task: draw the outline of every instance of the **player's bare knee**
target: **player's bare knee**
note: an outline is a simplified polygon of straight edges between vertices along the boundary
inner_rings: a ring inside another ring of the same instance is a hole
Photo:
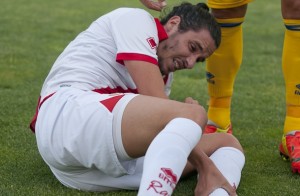
[[[245,16],[247,8],[247,4],[243,5],[238,7],[222,9],[212,9],[212,12],[215,17],[219,19],[224,19],[237,18],[241,18]]]
[[[225,147],[233,147],[237,149],[238,149],[243,152],[243,149],[240,143],[236,137],[230,134],[226,133],[219,133],[222,134],[223,139],[222,137],[222,139],[224,143],[222,145]]]
[[[282,15],[284,19],[296,19],[296,20],[300,19],[300,0],[286,0],[282,1]]]
[[[189,118],[195,122],[203,129],[207,123],[207,119],[208,121],[206,110],[200,105],[193,104],[189,104],[187,110],[188,114],[187,112],[188,119]]]

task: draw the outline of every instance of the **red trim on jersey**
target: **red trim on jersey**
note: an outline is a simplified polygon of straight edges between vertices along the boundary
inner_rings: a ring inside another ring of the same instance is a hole
[[[145,61],[153,64],[158,65],[158,63],[157,59],[154,58],[147,55],[135,53],[118,53],[116,59],[117,62],[123,65],[124,65],[124,60],[130,60]]]
[[[159,42],[160,42],[168,38],[168,36],[163,26],[160,22],[158,18],[156,18],[154,19],[157,27],[158,33]]]
[[[128,88],[127,90],[122,89],[124,88],[118,87],[113,89],[109,87],[105,87],[107,88],[95,89],[92,91],[102,94],[106,94],[121,93],[131,93],[138,94],[138,93],[137,89],[132,89]]]
[[[102,103],[111,113],[117,103],[124,95],[125,94],[121,95],[114,96],[110,98],[100,101],[100,103]]]
[[[36,110],[34,116],[31,121],[30,126],[29,126],[33,133],[34,131],[35,133],[35,127],[38,115],[38,113],[39,109],[44,102],[54,94],[53,92],[52,94],[51,94],[47,96],[46,96],[40,103],[41,97],[39,97],[38,102],[36,108]]]
[[[118,53],[116,59],[117,62],[123,65],[124,65],[124,60],[130,60],[145,61],[153,64],[158,65],[158,63],[157,59],[150,56],[144,54],[134,53]],[[163,26],[160,22],[159,19],[156,18],[154,19],[155,21],[158,33],[159,42],[160,42],[168,38],[168,36]]]

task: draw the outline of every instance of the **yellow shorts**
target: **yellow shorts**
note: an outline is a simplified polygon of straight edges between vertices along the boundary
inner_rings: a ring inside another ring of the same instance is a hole
[[[254,0],[207,0],[207,3],[210,8],[220,9],[224,9],[229,8],[238,7],[249,3],[253,1]]]

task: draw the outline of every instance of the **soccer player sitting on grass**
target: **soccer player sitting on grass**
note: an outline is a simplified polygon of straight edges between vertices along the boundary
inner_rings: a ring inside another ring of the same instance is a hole
[[[234,195],[240,180],[245,159],[241,145],[234,136],[227,134],[201,134],[207,122],[207,116],[204,108],[195,100],[189,97],[183,102],[168,99],[173,72],[182,69],[190,69],[198,62],[203,61],[215,51],[220,43],[220,29],[205,4],[193,5],[187,2],[175,7],[160,21],[142,9],[130,8],[120,8],[100,17],[70,43],[56,60],[42,87],[36,114],[31,123],[31,128],[35,133],[39,152],[57,179],[67,187],[88,191],[108,191],[124,189],[137,190],[139,195],[171,195],[181,177],[186,176],[196,171],[198,172],[198,180],[195,191],[195,195],[221,194],[226,195]]]

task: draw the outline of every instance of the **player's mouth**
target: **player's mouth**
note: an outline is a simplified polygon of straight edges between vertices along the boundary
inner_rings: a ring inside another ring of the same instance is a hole
[[[177,70],[185,69],[184,63],[179,59],[173,59],[173,64],[172,68],[173,68],[172,72],[176,71]]]

